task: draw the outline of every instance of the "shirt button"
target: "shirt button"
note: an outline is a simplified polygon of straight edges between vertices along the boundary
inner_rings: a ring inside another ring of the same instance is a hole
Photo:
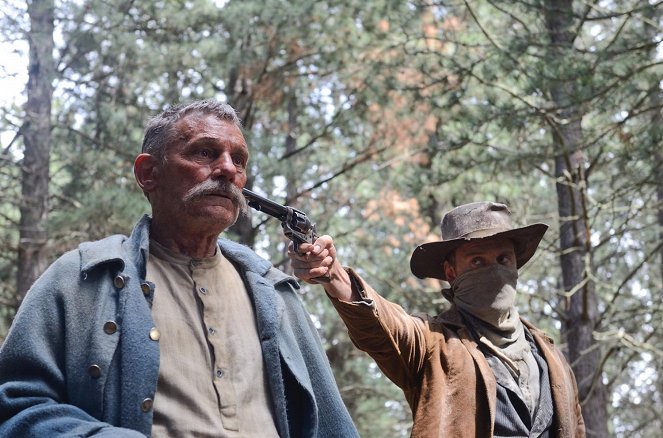
[[[124,287],[126,283],[126,279],[124,275],[120,274],[118,274],[114,277],[113,282],[114,286],[118,289],[120,289]]]
[[[153,405],[153,400],[150,398],[145,398],[141,403],[141,408],[142,412],[148,412],[152,409]]]
[[[114,321],[110,320],[104,324],[103,329],[105,333],[110,334],[114,334],[117,330],[117,325]]]
[[[206,288],[202,287],[200,287],[199,290],[200,293],[204,295],[206,295],[208,291],[207,290]]]
[[[101,375],[101,369],[98,365],[94,364],[92,365],[90,365],[87,371],[90,376],[95,379],[99,378]]]
[[[216,333],[216,329],[215,329],[211,327],[209,329],[208,327],[208,332],[210,335],[214,335]]]
[[[224,375],[224,371],[220,369],[217,369],[216,374],[217,378],[221,379]]]
[[[160,333],[158,329],[154,327],[150,330],[149,335],[150,339],[154,341],[158,341],[160,338]]]

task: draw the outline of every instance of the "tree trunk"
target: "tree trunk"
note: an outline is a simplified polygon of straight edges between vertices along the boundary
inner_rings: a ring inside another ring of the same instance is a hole
[[[22,185],[18,255],[17,292],[18,303],[22,300],[30,286],[45,269],[48,261],[46,252],[49,181],[49,166],[51,131],[51,108],[55,67],[53,55],[54,5],[53,0],[33,0],[28,2],[28,13],[30,18],[29,45],[29,77],[27,87],[27,101],[25,107],[25,121],[23,127],[23,134],[25,147],[21,173]]]
[[[249,132],[252,128],[252,119],[251,115],[253,94],[252,90],[247,79],[240,75],[240,69],[239,65],[230,69],[227,88],[225,91],[229,101],[228,103],[233,107],[242,121],[244,132]],[[258,230],[252,226],[251,216],[254,212],[250,209],[248,217],[240,216],[235,224],[230,229],[237,234],[239,242],[253,248],[255,244],[255,241]],[[249,173],[245,187],[251,190],[253,187],[254,176]],[[251,144],[248,148],[251,149]]]
[[[563,77],[551,84],[549,91],[558,110],[555,120],[551,122],[553,146],[556,152],[555,168],[560,224],[560,242],[562,277],[565,294],[565,319],[562,324],[562,333],[568,346],[568,355],[578,382],[580,399],[588,436],[604,437],[609,436],[605,386],[602,381],[601,352],[595,345],[593,331],[598,318],[597,298],[594,284],[591,278],[591,252],[589,240],[590,230],[586,215],[585,194],[587,183],[584,172],[584,158],[582,154],[583,134],[581,126],[582,113],[573,100],[576,91],[573,76]],[[562,63],[566,55],[573,50],[573,17],[571,0],[545,0],[545,15],[547,28],[551,42],[551,59]]]
[[[290,87],[287,92],[287,112],[288,116],[287,133],[285,140],[285,155],[290,156],[295,150],[297,145],[298,119],[298,111],[299,111],[296,92],[294,87]],[[286,192],[287,202],[292,206],[297,204],[296,196],[298,192],[298,187],[297,183],[299,175],[295,173],[293,167],[286,164],[285,168],[286,188]],[[294,275],[290,263],[287,263],[280,268],[290,275]],[[287,259],[287,246],[283,254],[285,259]]]
[[[652,134],[651,143],[654,154],[652,163],[654,163],[653,180],[656,185],[657,203],[657,213],[659,229],[659,242],[663,242],[663,166],[659,165],[663,162],[663,154],[660,147],[663,143],[663,92],[658,84],[652,90],[650,96],[650,105],[653,110],[649,132]],[[661,14],[661,10],[650,6],[651,11],[647,15],[651,17],[651,21],[646,23],[647,27],[647,33],[650,37],[651,41],[656,41],[658,34],[658,28],[653,24],[659,22]],[[663,246],[660,251],[660,259],[659,263],[660,273],[660,282],[663,282]],[[653,63],[657,58],[657,50],[653,49],[649,52]]]
[[[663,242],[663,166],[660,165],[663,163],[663,153],[661,153],[660,145],[663,144],[663,115],[661,109],[663,109],[663,93],[657,86],[650,96],[651,106],[654,110],[652,118],[651,128],[652,142],[654,154],[652,162],[655,166],[653,170],[653,181],[656,186],[656,197],[657,201],[656,206],[658,222],[658,236],[659,242]],[[663,246],[658,253],[660,253],[659,268],[659,286],[663,281]]]

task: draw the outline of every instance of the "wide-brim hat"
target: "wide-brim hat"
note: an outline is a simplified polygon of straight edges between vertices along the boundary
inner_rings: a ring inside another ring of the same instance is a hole
[[[517,267],[518,269],[527,263],[534,254],[548,227],[546,224],[538,223],[514,229],[511,218],[511,213],[506,205],[493,202],[475,202],[457,207],[445,214],[441,223],[442,240],[423,244],[414,249],[410,262],[411,271],[419,278],[436,278],[442,280],[446,280],[443,263],[451,253],[469,240],[503,238],[513,240]]]

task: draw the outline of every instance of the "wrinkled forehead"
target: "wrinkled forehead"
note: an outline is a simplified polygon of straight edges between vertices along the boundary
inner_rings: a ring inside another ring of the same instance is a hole
[[[231,120],[220,117],[214,113],[192,112],[184,116],[175,123],[171,133],[172,143],[179,144],[185,143],[197,136],[201,136],[225,138],[231,138],[235,141],[246,145],[241,128]]]
[[[197,112],[191,112],[182,117],[173,125],[172,132],[174,134],[174,138],[181,140],[186,140],[192,137],[197,132],[204,129],[209,129],[210,125],[217,124],[217,125],[222,122],[233,123],[219,118],[213,114]]]

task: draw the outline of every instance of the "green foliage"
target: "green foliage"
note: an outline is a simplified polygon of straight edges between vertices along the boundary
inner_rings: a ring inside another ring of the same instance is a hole
[[[566,104],[581,111],[584,140],[582,150],[587,178],[587,217],[591,227],[591,275],[599,294],[601,318],[594,335],[605,359],[601,375],[613,396],[609,408],[615,435],[655,436],[662,423],[651,412],[661,412],[661,349],[661,218],[661,116],[660,5],[632,1],[596,4],[591,9],[576,1],[573,51],[558,57],[546,33],[542,2],[471,2],[443,6],[437,2],[359,1],[190,1],[114,2],[60,2],[57,13],[58,75],[54,99],[51,168],[50,254],[54,258],[82,241],[130,231],[133,223],[150,208],[133,181],[132,160],[139,151],[146,119],[171,103],[212,96],[231,103],[240,113],[251,150],[249,185],[270,197],[301,208],[315,220],[320,232],[333,235],[342,263],[353,266],[379,291],[411,312],[434,313],[446,308],[438,282],[415,279],[409,271],[409,257],[418,243],[438,239],[441,213],[456,205],[484,198],[509,203],[518,223],[546,222],[551,226],[535,259],[521,273],[521,302],[527,316],[560,341],[560,323],[565,317],[565,300],[561,293],[557,202],[552,127],[564,120],[567,108],[557,108],[549,91],[564,80],[572,80],[576,91]],[[319,287],[305,285],[303,298],[318,326],[343,395],[363,436],[408,436],[412,417],[399,389],[384,378],[370,359],[352,346],[341,323]],[[15,275],[21,146],[20,139],[0,156],[0,319],[11,317]],[[248,232],[231,231],[286,271],[285,242],[276,222],[254,213]],[[0,121],[2,131],[16,130],[22,117],[20,108],[6,108]],[[22,22],[16,20],[4,33],[20,39]],[[0,339],[8,326],[0,324]]]

